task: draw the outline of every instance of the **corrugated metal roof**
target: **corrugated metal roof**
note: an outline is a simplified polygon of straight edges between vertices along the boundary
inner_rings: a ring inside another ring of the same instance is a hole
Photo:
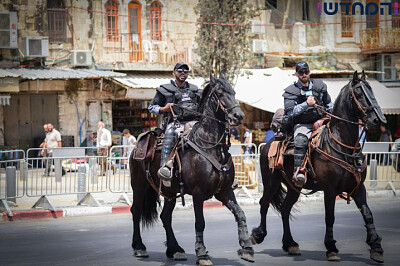
[[[4,69],[0,69],[0,78],[11,77],[19,77],[19,75],[8,71]]]
[[[106,71],[87,69],[52,68],[48,69],[32,69],[22,68],[20,69],[0,69],[0,77],[17,77],[25,79],[33,79],[31,80],[40,79],[77,79],[90,78],[113,77],[122,77],[127,75],[124,73],[110,71]]]
[[[173,77],[171,73],[139,73],[137,74],[132,74],[125,77],[115,77],[112,79],[123,85],[128,88],[146,88],[153,89],[158,88],[161,84],[165,84],[170,82]],[[204,78],[193,78],[189,76],[187,81],[200,87],[204,84]]]

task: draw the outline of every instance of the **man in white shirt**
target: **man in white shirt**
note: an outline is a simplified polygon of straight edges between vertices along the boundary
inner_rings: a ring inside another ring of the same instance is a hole
[[[123,132],[123,137],[125,138],[127,147],[124,150],[123,157],[125,157],[129,158],[130,155],[135,146],[137,141],[135,137],[132,135],[131,135],[129,130],[128,129],[124,129]]]
[[[48,132],[46,136],[45,143],[43,147],[46,151],[47,157],[51,158],[47,160],[45,172],[45,176],[49,175],[51,171],[51,167],[54,163],[53,159],[51,159],[52,157],[54,147],[55,148],[60,148],[62,147],[61,136],[60,132],[54,128],[54,127],[50,122],[47,126]],[[63,167],[62,170],[62,175],[65,175],[65,171]]]
[[[98,127],[97,136],[97,155],[106,157],[108,156],[108,152],[112,145],[111,132],[107,129],[105,127],[104,123],[101,121],[99,121],[97,127]],[[101,168],[101,175],[105,175],[105,174],[107,167],[107,159],[105,158],[100,158],[99,161]],[[114,172],[114,166],[111,166],[111,167]]]

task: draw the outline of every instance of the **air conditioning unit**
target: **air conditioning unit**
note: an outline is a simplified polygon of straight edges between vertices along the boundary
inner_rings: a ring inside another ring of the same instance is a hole
[[[24,51],[24,55],[27,57],[48,57],[49,55],[49,41],[48,37],[24,37],[23,39]]]
[[[377,70],[383,72],[378,74],[378,80],[381,81],[396,81],[397,79],[396,74],[395,61],[394,54],[378,54],[377,66]]]
[[[73,50],[71,56],[71,64],[74,66],[91,66],[92,64],[92,56],[91,51],[85,50]]]
[[[17,14],[16,12],[12,12],[0,11],[0,48],[18,48],[17,27],[18,23],[17,18]]]
[[[254,39],[252,41],[251,51],[254,53],[263,53],[267,52],[267,42],[266,40]]]
[[[254,34],[265,34],[265,26],[263,22],[261,21],[255,20],[251,20],[251,27],[250,32]]]

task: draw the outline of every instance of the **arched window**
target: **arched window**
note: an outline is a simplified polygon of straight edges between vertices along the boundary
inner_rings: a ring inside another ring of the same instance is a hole
[[[150,6],[150,28],[151,40],[161,41],[161,4],[158,2],[152,2]]]
[[[141,28],[141,4],[137,1],[130,1],[128,5],[129,25],[129,38],[130,60],[133,61],[141,61],[143,57],[142,47]]]
[[[48,28],[49,34],[49,43],[61,43],[66,42],[67,38],[66,15],[66,10],[64,4],[62,0],[48,0],[47,3]]]
[[[107,41],[112,42],[117,42],[119,41],[118,22],[118,5],[117,1],[113,0],[109,0],[106,4],[106,35]]]
[[[342,3],[347,5],[341,5],[341,36],[344,37],[353,37],[353,25],[352,6],[352,0],[341,0],[341,4]]]

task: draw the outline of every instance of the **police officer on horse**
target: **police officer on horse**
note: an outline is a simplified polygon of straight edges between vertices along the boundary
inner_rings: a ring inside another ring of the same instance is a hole
[[[297,187],[302,187],[306,181],[305,170],[303,163],[308,145],[308,141],[311,135],[313,128],[313,123],[324,116],[322,112],[316,105],[317,104],[325,107],[326,111],[331,112],[333,109],[333,104],[330,96],[327,91],[327,87],[325,83],[320,80],[314,80],[310,79],[310,70],[308,64],[305,62],[301,61],[296,64],[296,72],[295,74],[298,78],[298,80],[286,88],[283,95],[284,101],[285,114],[293,120],[292,122],[294,126],[294,144],[295,148],[294,153],[294,172],[293,181]]]
[[[162,129],[165,130],[165,135],[161,155],[160,169],[158,171],[159,178],[165,181],[170,181],[172,177],[172,161],[166,162],[176,144],[179,134],[183,132],[184,125],[188,122],[196,119],[196,113],[200,100],[200,94],[197,86],[186,81],[189,74],[189,67],[185,62],[180,62],[175,65],[172,73],[175,79],[170,81],[170,83],[161,85],[157,90],[155,95],[148,108],[151,113],[158,115],[163,113],[163,122]],[[175,114],[179,123],[174,122],[172,114]],[[168,184],[169,183],[163,182],[164,184]]]

